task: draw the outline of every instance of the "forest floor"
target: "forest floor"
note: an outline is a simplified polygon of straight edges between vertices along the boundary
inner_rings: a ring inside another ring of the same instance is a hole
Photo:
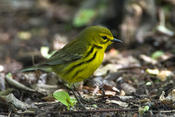
[[[56,100],[52,97],[53,92],[63,90],[69,93],[70,97],[74,97],[71,91],[64,86],[62,81],[53,73],[36,72],[22,73],[17,71],[21,69],[38,63],[44,61],[44,57],[43,56],[52,50],[57,50],[61,48],[80,32],[85,27],[79,28],[73,27],[68,23],[72,17],[72,14],[76,9],[66,5],[63,7],[58,7],[57,9],[43,10],[35,9],[31,10],[16,10],[12,11],[7,9],[1,12],[0,19],[0,116],[43,116],[93,116],[91,117],[102,116],[133,117],[144,116],[171,117],[175,116],[175,45],[175,37],[167,35],[167,34],[154,31],[143,42],[139,42],[118,44],[114,44],[107,49],[103,63],[97,70],[92,77],[85,81],[76,84],[76,88],[83,98],[88,101],[82,103],[86,109],[82,108],[78,103],[68,110],[66,106]],[[60,11],[56,15],[56,10]]]

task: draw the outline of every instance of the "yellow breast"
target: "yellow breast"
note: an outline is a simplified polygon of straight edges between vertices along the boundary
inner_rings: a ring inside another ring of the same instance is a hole
[[[93,73],[101,64],[103,60],[104,54],[104,49],[101,47],[95,47],[94,45],[93,49],[91,46],[88,50],[86,54],[85,52],[84,58],[83,56],[80,60],[75,61],[77,62],[71,63],[71,64],[66,66],[66,67],[59,71],[55,71],[58,75],[59,76],[65,81],[69,83],[73,83],[83,81],[85,79],[89,78]],[[58,69],[58,66],[57,67]]]

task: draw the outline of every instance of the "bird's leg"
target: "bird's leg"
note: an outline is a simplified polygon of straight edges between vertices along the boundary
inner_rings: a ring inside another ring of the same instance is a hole
[[[79,98],[80,101],[85,103],[89,103],[89,101],[83,98],[81,95],[79,91],[77,91],[75,85],[73,83],[73,87],[77,94],[78,94]]]
[[[84,109],[86,109],[84,105],[83,105],[81,101],[78,97],[74,91],[75,90],[71,88],[71,90],[76,99],[80,106]],[[78,93],[78,95],[79,95],[79,94]]]
[[[103,87],[100,87],[100,88],[102,92],[102,96],[105,97],[105,92]]]
[[[80,93],[78,90],[77,92],[77,90],[74,84],[73,83],[73,87],[76,92],[81,99],[83,99],[83,98]]]

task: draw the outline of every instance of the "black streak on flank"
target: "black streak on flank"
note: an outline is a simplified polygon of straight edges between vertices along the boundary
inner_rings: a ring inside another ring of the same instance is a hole
[[[96,51],[92,58],[84,62],[87,63],[88,63],[95,59],[97,53]]]
[[[89,56],[94,50],[95,46],[92,46],[92,47],[85,57],[85,58]]]
[[[73,76],[72,78],[74,78],[71,80],[75,79],[78,74],[84,70],[85,69],[81,69],[77,71],[76,72]]]
[[[66,73],[67,74],[77,67],[83,64],[84,64],[88,63],[95,59],[97,52],[98,51],[96,51],[92,58],[91,58],[88,60],[75,65],[69,69]],[[77,72],[78,72],[78,71],[77,70]],[[76,73],[75,72],[75,74],[76,74]]]

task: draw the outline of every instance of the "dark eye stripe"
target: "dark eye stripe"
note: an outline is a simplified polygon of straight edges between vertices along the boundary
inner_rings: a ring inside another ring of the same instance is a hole
[[[96,48],[101,49],[104,47],[94,44],[93,46]]]

